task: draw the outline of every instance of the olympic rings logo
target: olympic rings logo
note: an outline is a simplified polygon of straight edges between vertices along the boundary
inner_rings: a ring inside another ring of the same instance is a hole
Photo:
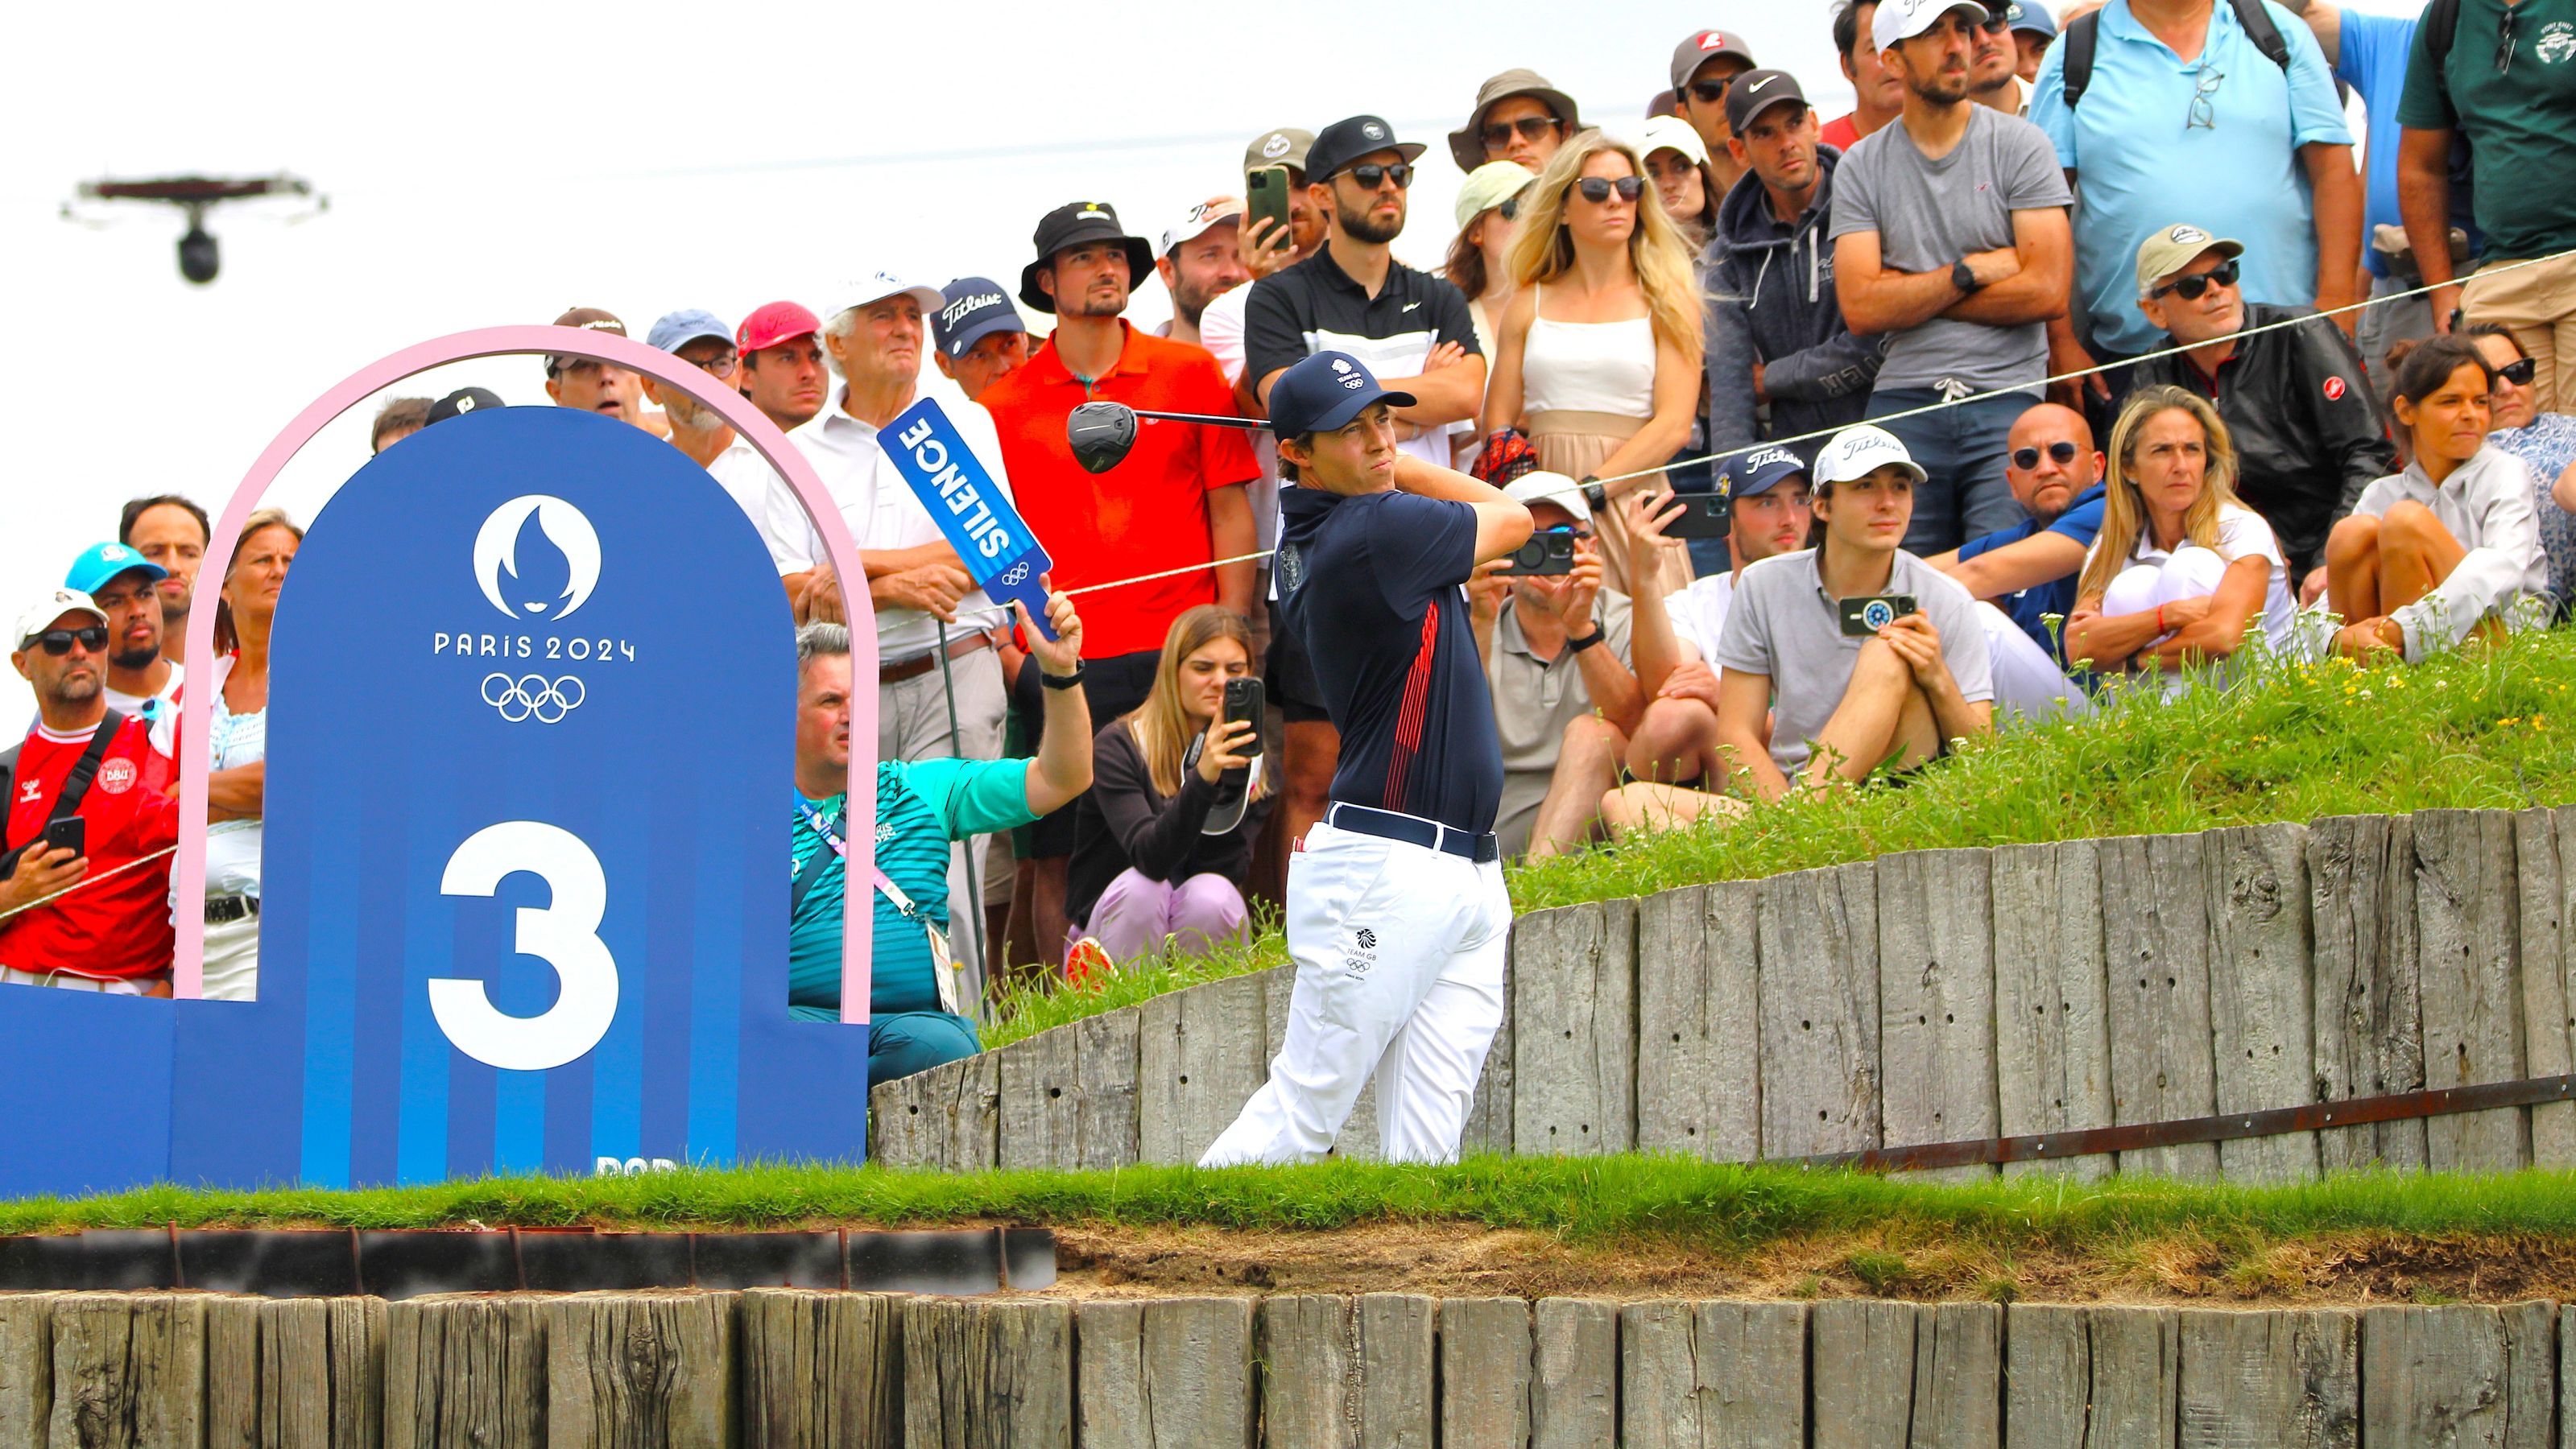
[[[999,577],[997,582],[1006,587],[1015,586],[1023,582],[1029,575],[1029,566],[1025,561],[1015,565]]]
[[[580,679],[568,675],[552,681],[537,673],[516,679],[504,673],[496,672],[486,676],[481,685],[481,699],[496,709],[504,721],[519,722],[532,718],[546,724],[559,722],[583,703],[587,692]]]

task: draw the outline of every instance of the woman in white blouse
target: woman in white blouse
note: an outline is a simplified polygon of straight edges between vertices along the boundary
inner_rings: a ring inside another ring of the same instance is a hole
[[[2129,398],[2113,430],[2104,523],[2079,576],[2077,601],[2067,623],[2067,656],[2102,672],[2162,673],[2170,688],[2184,663],[2223,660],[2234,654],[2256,624],[2272,649],[2289,648],[2294,618],[2283,554],[2268,523],[2239,501],[2233,490],[2237,457],[2227,427],[2207,401],[2184,389],[2162,384],[2141,389]]]
[[[206,853],[203,994],[206,999],[249,1000],[256,995],[270,638],[280,589],[304,533],[280,509],[262,509],[247,519],[222,579],[216,626],[210,741],[213,771],[209,779],[210,826]]]

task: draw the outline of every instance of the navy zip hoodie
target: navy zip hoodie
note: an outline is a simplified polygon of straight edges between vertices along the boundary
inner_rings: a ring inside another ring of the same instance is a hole
[[[1725,195],[1702,265],[1706,286],[1706,369],[1710,451],[1721,453],[1776,439],[1862,422],[1883,357],[1884,337],[1854,337],[1844,323],[1834,282],[1833,245],[1827,235],[1833,176],[1842,155],[1836,147],[1818,146],[1820,180],[1811,203],[1792,227],[1777,221],[1759,176],[1748,169]],[[1751,379],[1754,362],[1763,362],[1771,412],[1767,430],[1759,425]],[[1823,439],[1798,445],[1799,454],[1812,459]]]

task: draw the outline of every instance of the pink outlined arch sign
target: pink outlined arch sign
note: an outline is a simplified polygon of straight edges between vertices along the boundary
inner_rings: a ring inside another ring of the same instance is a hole
[[[721,415],[785,480],[824,544],[830,564],[842,579],[865,578],[855,544],[818,475],[766,416],[705,371],[660,350],[612,333],[518,324],[452,334],[398,351],[352,374],[309,405],[273,439],[236,488],[213,526],[204,565],[220,579],[249,515],[290,460],[333,419],[373,394],[418,373],[448,364],[499,355],[550,354],[588,359],[629,369],[685,394]],[[201,998],[211,697],[207,688],[187,689],[181,717],[181,827],[172,876],[177,921],[172,993],[183,1000]],[[862,686],[852,694],[850,779],[857,785],[847,796],[847,838],[854,844],[874,841],[877,691]],[[868,1021],[873,911],[855,908],[844,912],[842,1021]],[[864,590],[846,590],[854,680],[873,680],[878,666],[878,635]],[[213,608],[192,610],[187,643],[189,660],[212,659]]]

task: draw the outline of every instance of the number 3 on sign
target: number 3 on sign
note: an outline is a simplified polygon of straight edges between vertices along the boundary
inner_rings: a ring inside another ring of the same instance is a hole
[[[435,977],[426,984],[434,1020],[457,1049],[474,1059],[499,1068],[528,1071],[547,1070],[574,1061],[595,1047],[612,1025],[620,996],[616,963],[597,933],[605,912],[606,882],[596,855],[580,838],[555,826],[529,821],[509,821],[486,827],[465,840],[452,855],[440,883],[443,895],[489,897],[506,876],[524,871],[544,879],[553,893],[549,906],[516,910],[514,950],[546,962],[557,974],[560,992],[553,1006],[536,1016],[516,1017],[498,1011],[480,980]]]

